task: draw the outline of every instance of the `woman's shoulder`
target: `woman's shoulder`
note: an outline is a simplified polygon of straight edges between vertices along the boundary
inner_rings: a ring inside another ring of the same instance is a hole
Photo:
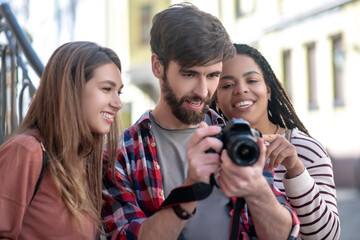
[[[297,148],[298,152],[299,153],[305,155],[305,156],[310,154],[312,155],[316,155],[320,158],[327,157],[329,157],[328,153],[324,147],[319,141],[303,132],[297,129],[293,129],[292,131],[291,138],[291,143]]]
[[[37,159],[42,158],[42,150],[40,142],[40,133],[36,130],[30,130],[18,134],[12,137],[0,147],[0,158],[2,163],[6,162],[16,165],[18,161],[21,161],[23,165],[27,162],[32,165],[31,162],[36,161],[37,163]],[[36,166],[39,164],[35,164]]]
[[[17,149],[26,151],[34,153],[39,151],[40,149],[41,151],[40,144],[41,139],[39,131],[37,130],[28,130],[26,131],[16,135],[13,137],[6,143],[4,145],[5,148],[17,148]]]
[[[12,189],[18,189],[18,185],[24,186],[21,190],[33,189],[39,177],[42,167],[43,160],[41,146],[34,136],[25,132],[14,136],[3,145],[0,147],[0,176],[2,176],[0,183],[0,188],[3,192],[7,192],[9,199],[19,199],[19,193],[13,191]],[[18,201],[25,204],[25,200],[23,199]],[[28,197],[30,196],[30,193],[26,193]]]

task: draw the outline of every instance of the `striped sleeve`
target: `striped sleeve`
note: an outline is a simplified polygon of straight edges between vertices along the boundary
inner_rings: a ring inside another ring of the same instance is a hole
[[[305,167],[305,171],[297,177],[290,179],[283,178],[286,171],[283,166],[279,166],[275,172],[275,184],[279,189],[286,194],[292,206],[296,212],[301,223],[300,228],[300,235],[302,239],[339,239],[340,233],[340,222],[337,208],[336,191],[331,160],[327,152],[319,142],[303,133],[294,129],[291,139],[291,143],[296,147],[298,156]]]

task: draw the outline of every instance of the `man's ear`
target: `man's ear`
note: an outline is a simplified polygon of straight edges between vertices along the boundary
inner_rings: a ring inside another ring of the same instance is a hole
[[[160,61],[157,54],[152,54],[151,59],[152,67],[152,71],[155,77],[159,79],[162,79],[163,77],[164,69],[163,65]]]

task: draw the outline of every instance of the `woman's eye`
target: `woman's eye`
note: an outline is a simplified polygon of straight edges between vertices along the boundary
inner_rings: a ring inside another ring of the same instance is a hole
[[[107,92],[111,91],[111,88],[108,88],[104,87],[103,90]]]
[[[259,81],[256,79],[250,79],[246,81],[249,83],[255,83]]]
[[[223,89],[227,89],[233,86],[233,84],[227,84],[222,86]]]

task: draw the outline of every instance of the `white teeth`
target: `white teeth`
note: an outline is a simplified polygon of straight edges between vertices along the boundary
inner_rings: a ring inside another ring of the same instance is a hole
[[[253,103],[253,101],[244,101],[242,102],[241,102],[235,105],[235,107],[240,108],[246,108],[252,105]]]
[[[190,104],[194,106],[200,106],[201,102],[202,101],[198,102],[191,101]]]
[[[110,115],[112,114],[102,112],[101,115],[109,119],[113,119],[114,117],[114,115]]]

